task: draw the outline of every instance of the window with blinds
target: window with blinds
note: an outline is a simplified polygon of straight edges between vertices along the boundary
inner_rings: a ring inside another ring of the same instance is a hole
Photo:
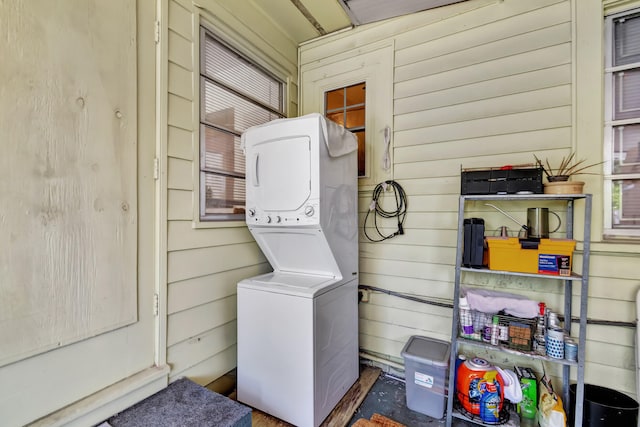
[[[605,187],[606,203],[605,234],[628,236],[640,236],[640,11],[636,11],[607,18],[607,27],[608,41],[605,75],[607,102],[605,109]]]
[[[201,28],[200,75],[200,220],[244,220],[245,194],[245,160],[240,144],[240,136],[249,127],[284,117],[284,83],[274,77],[257,65],[217,39],[206,28]]]

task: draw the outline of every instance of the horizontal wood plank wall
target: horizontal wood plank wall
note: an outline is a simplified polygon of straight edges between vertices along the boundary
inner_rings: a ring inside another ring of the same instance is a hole
[[[167,362],[171,366],[170,381],[185,376],[200,384],[206,384],[221,376],[236,366],[236,285],[240,280],[270,271],[270,267],[245,226],[236,226],[194,227],[194,203],[198,203],[198,195],[195,191],[194,172],[198,167],[198,119],[197,97],[194,91],[194,81],[198,81],[196,41],[199,36],[198,11],[190,0],[170,0],[168,8],[168,88],[167,171],[167,298],[168,308],[167,331]],[[297,56],[295,45],[283,38],[282,32],[269,27],[269,23],[257,16],[253,16],[251,7],[236,5],[241,11],[228,11],[216,0],[210,0],[199,6],[208,8],[204,15],[221,16],[238,31],[242,32],[241,24],[231,22],[225,14],[242,13],[237,19],[247,18],[255,26],[245,34],[277,34],[277,40],[264,39],[259,42],[273,46],[274,52],[267,52],[268,57],[277,58],[282,68],[290,71],[288,78],[294,84],[288,91],[296,97],[288,104],[297,114],[297,72],[296,68]],[[275,46],[284,46],[280,51]]]
[[[534,162],[533,156],[556,158],[566,155],[572,147],[572,13],[570,0],[552,0],[488,2],[475,0],[386,22],[360,27],[349,33],[309,43],[301,47],[301,70],[335,54],[353,53],[385,37],[395,39],[394,110],[394,178],[407,190],[409,211],[404,229],[406,234],[381,243],[371,243],[360,234],[360,283],[435,301],[452,303],[458,201],[461,167],[481,167]],[[415,334],[450,340],[451,308],[423,304],[374,291],[368,303],[360,303],[360,347],[366,351],[402,364],[401,350],[409,337]],[[635,322],[635,294],[639,284],[635,266],[639,255],[602,251],[592,252],[589,318]],[[634,328],[592,325],[588,327],[586,382],[612,387],[635,396]],[[554,310],[562,312],[562,284],[546,280],[499,279],[465,274],[462,283],[518,292],[549,304]],[[489,207],[477,202],[470,213],[487,219],[487,235],[503,224],[516,234],[518,226]],[[360,225],[371,201],[371,191],[360,191]],[[526,204],[501,206],[526,223]],[[562,216],[563,226],[553,237],[566,237],[566,218],[564,205],[551,205]],[[574,286],[573,305],[579,309],[579,286]],[[395,222],[384,223],[383,234],[395,231]],[[499,354],[480,354],[496,362],[504,363]],[[581,268],[582,256],[578,250],[574,261],[577,269]],[[582,221],[576,221],[576,237],[581,238]],[[548,366],[553,375],[561,375],[557,367]],[[524,359],[520,363],[531,366],[531,361]],[[539,362],[531,367],[540,372]]]

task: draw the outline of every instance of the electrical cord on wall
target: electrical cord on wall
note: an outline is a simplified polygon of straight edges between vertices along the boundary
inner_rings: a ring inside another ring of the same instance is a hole
[[[436,301],[408,294],[372,286],[360,284],[358,287],[359,290],[365,290],[382,293],[392,296],[401,298],[420,303],[432,305],[445,308],[453,308],[453,304],[444,302]],[[599,325],[604,326],[623,327],[636,328],[637,326],[638,320],[632,322],[605,320],[599,319],[587,318],[587,324]],[[562,322],[566,321],[564,315],[558,313],[558,319]],[[579,323],[580,319],[577,317],[572,317],[572,323]]]
[[[392,180],[388,180],[376,185],[373,191],[372,201],[365,216],[364,225],[364,233],[366,238],[373,242],[381,242],[396,236],[404,234],[403,224],[406,217],[407,207],[407,200],[405,191],[398,183]],[[386,219],[393,218],[397,218],[398,229],[393,233],[386,235],[381,233],[377,220],[378,216]],[[396,206],[395,210],[389,211],[383,209],[380,203],[380,196],[389,188],[393,189]],[[373,211],[373,224],[378,237],[372,238],[367,231],[367,224],[369,216]]]

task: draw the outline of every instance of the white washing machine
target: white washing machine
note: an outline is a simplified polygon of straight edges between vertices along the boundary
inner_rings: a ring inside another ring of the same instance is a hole
[[[274,269],[271,273],[244,280],[238,284],[238,349],[237,396],[239,401],[300,427],[318,427],[358,377],[358,335],[357,292],[358,278],[356,137],[317,113],[298,118],[277,120],[248,130],[242,136],[246,156],[247,206],[246,220],[252,234]]]

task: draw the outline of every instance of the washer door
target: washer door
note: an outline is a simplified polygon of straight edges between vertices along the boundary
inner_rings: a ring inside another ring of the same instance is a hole
[[[247,153],[247,199],[262,210],[283,212],[290,211],[295,211],[303,207],[304,203],[310,198],[311,190],[311,142],[309,136],[298,136],[269,140],[252,146]]]
[[[264,254],[276,272],[289,272],[321,276],[329,276],[338,279],[342,278],[341,272],[327,239],[320,226],[310,227],[275,227],[264,226],[260,227],[249,227],[250,231]]]

